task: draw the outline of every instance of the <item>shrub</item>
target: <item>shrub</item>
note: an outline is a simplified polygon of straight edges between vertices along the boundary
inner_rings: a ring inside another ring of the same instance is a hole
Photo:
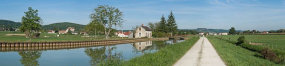
[[[264,58],[269,60],[272,61],[279,63],[280,61],[280,60],[277,56],[275,52],[274,52],[268,48],[264,48],[264,50],[263,48],[261,52],[260,52],[263,56]]]
[[[238,39],[237,45],[239,45],[245,42],[246,41],[244,36],[240,36]]]
[[[33,38],[39,38],[40,34],[41,33],[34,33],[33,36]]]

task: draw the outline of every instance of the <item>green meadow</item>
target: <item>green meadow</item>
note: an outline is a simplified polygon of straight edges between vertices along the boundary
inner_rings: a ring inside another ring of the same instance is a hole
[[[212,44],[218,53],[219,55],[226,64],[226,65],[231,66],[281,66],[281,64],[277,64],[268,60],[258,57],[261,55],[259,53],[251,51],[236,45],[223,40],[221,40],[217,38],[212,37],[208,37],[209,40]]]
[[[248,42],[255,43],[259,43],[259,45],[254,45],[257,46],[267,47],[271,49],[272,49],[285,51],[285,35],[229,35],[225,36],[215,36],[220,38],[221,37],[224,39],[228,39],[228,40],[230,39],[232,41],[237,41],[238,37],[243,36],[245,36],[246,41]]]

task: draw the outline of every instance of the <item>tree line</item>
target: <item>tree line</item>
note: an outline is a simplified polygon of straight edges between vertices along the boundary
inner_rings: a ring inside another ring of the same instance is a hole
[[[242,35],[247,34],[247,35],[259,33],[263,33],[263,31],[254,30],[250,30],[240,31],[239,32],[235,30],[234,26],[233,28],[232,26],[230,30],[229,28],[229,34],[232,35]],[[281,29],[277,30],[273,30],[267,31],[265,32],[272,33],[285,33],[285,30],[284,29]]]
[[[149,22],[148,25],[150,28],[151,30],[152,28],[152,35],[155,37],[162,37],[171,36],[172,38],[172,35],[176,35],[178,33],[178,29],[177,29],[178,27],[176,23],[175,18],[171,10],[169,17],[168,15],[168,19],[166,20],[163,14],[160,21],[161,22],[157,22],[153,23]]]

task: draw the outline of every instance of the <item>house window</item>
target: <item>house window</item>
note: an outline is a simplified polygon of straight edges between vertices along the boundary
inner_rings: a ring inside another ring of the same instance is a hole
[[[141,37],[141,33],[139,33],[140,38]]]
[[[141,45],[141,42],[139,42],[139,45]]]
[[[139,31],[141,31],[141,28],[139,28]]]

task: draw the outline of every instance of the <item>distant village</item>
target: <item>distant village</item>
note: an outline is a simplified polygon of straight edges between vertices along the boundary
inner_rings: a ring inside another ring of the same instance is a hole
[[[140,38],[144,37],[148,38],[152,38],[152,31],[148,26],[144,26],[142,23],[142,25],[136,28],[135,30],[131,31],[124,31],[126,32],[122,31],[119,31],[115,32],[115,35],[119,37],[134,38]],[[76,30],[75,27],[69,27],[65,30],[60,30],[59,29],[58,34],[66,34],[70,31],[71,34],[76,35],[79,33],[74,30]],[[46,33],[51,34],[56,34],[55,30],[48,30],[48,32]],[[79,34],[85,35],[86,36],[88,35],[87,32],[80,32]]]

